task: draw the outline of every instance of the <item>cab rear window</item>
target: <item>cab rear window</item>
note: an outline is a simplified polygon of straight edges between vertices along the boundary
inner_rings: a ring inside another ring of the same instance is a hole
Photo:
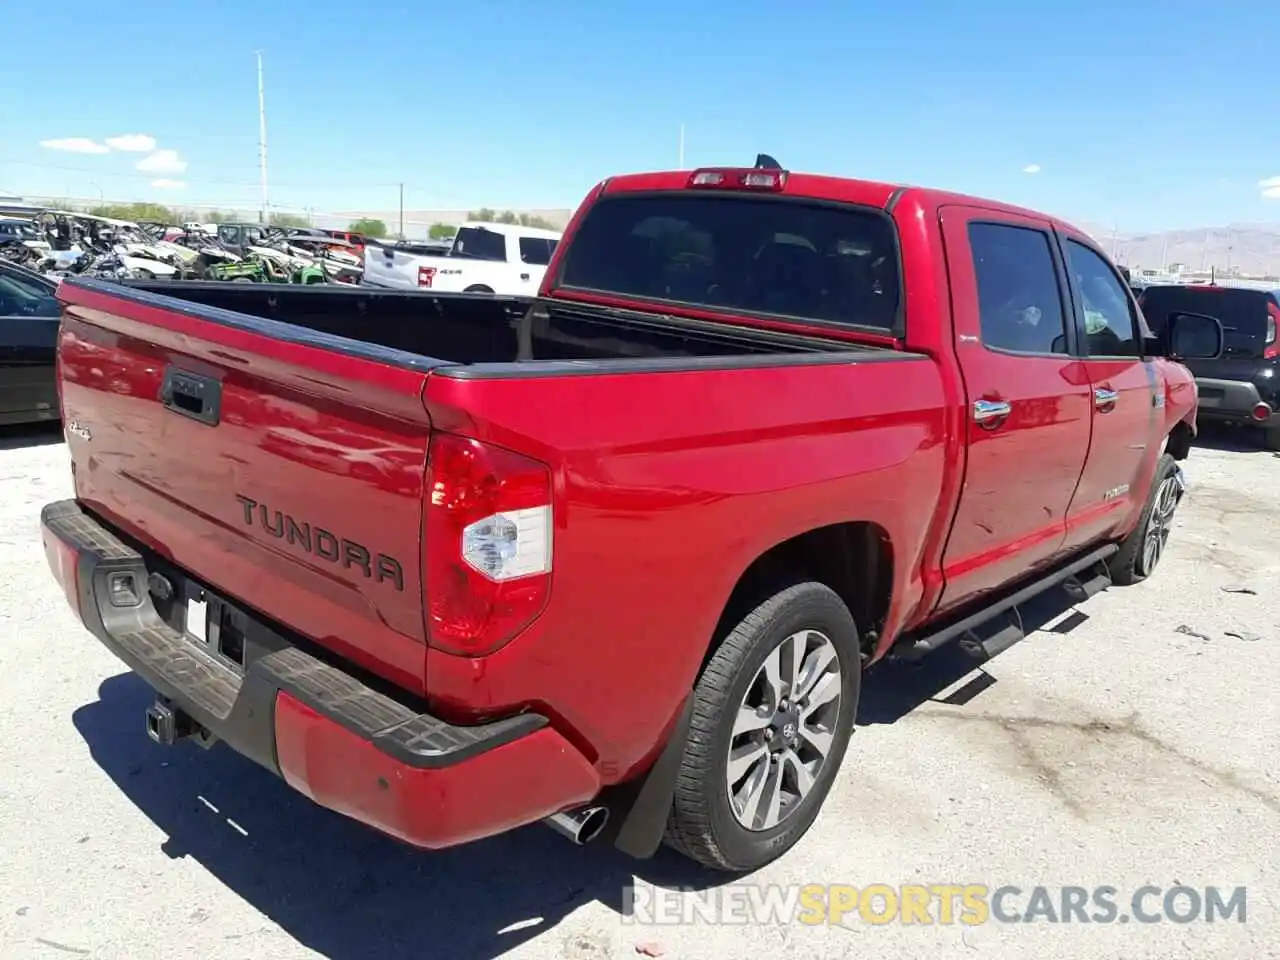
[[[854,326],[888,332],[897,332],[901,296],[896,231],[883,211],[773,196],[663,192],[604,197],[588,211],[564,255],[556,285],[611,293],[641,300]]]

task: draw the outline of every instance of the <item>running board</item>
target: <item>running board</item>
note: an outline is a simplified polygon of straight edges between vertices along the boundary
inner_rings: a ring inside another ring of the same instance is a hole
[[[951,641],[971,634],[980,626],[1055,586],[1062,585],[1074,602],[1080,602],[1110,586],[1110,576],[1104,572],[1097,572],[1082,581],[1078,575],[1098,565],[1118,551],[1117,544],[1107,544],[1036,580],[1024,587],[969,616],[929,633],[905,636],[895,644],[892,653],[898,658],[909,661],[918,660]],[[1025,636],[1019,619],[982,640],[975,635],[968,639],[988,657],[992,657],[1014,645]]]

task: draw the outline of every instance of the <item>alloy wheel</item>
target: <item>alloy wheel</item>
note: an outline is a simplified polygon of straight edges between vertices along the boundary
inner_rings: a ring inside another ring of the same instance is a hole
[[[1163,555],[1171,532],[1173,519],[1180,497],[1179,487],[1175,477],[1170,476],[1164,479],[1157,490],[1148,522],[1141,553],[1139,573],[1144,576],[1149,575],[1155,568]]]
[[[749,831],[766,831],[778,826],[798,809],[815,784],[831,750],[840,713],[843,680],[838,653],[830,638],[815,629],[791,633],[768,654],[750,685],[736,713],[726,764],[729,803],[738,822]]]

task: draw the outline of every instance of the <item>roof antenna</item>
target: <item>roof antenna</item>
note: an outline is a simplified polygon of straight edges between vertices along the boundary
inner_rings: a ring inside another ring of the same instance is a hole
[[[757,155],[755,163],[755,169],[765,169],[782,170],[781,165],[772,156],[761,153]]]

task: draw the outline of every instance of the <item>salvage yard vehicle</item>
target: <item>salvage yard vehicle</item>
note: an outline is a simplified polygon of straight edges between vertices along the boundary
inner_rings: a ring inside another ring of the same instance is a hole
[[[48,273],[93,273],[100,260],[104,271],[112,276],[139,279],[164,279],[178,277],[193,258],[187,249],[171,243],[151,240],[134,222],[71,211],[52,211],[42,213],[37,223],[52,248],[38,266]]]
[[[956,638],[977,656],[993,656],[1022,637],[1018,604],[1056,586],[1077,598],[1155,574],[1185,488],[1181,468],[1197,426],[1195,382],[1180,359],[1217,357],[1224,332],[1214,317],[1179,311],[1152,337],[1119,273],[1088,235],[1045,214],[935,190],[788,172],[762,158],[757,166],[614,176],[591,190],[556,250],[536,298],[215,283],[62,282],[61,391],[75,495],[41,511],[45,555],[72,608],[90,631],[157,692],[144,723],[154,741],[224,742],[317,802],[422,848],[445,848],[541,820],[578,843],[603,838],[634,856],[650,856],[663,840],[708,868],[749,871],[785,853],[812,825],[846,754],[866,667],[889,656],[917,658]],[[128,389],[109,389],[97,370],[127,370]]]
[[[319,268],[323,278],[334,282],[355,283],[360,281],[363,271],[361,258],[354,252],[350,242],[325,235],[318,236],[304,233],[292,233],[282,237],[279,242],[283,249],[295,257]]]
[[[0,425],[54,420],[58,418],[55,361],[60,306],[54,296],[57,284],[38,273],[0,260]]]
[[[1200,418],[1257,427],[1267,448],[1280,452],[1280,341],[1276,335],[1280,324],[1280,292],[1212,284],[1195,285],[1155,285],[1146,287],[1138,299],[1142,310],[1153,330],[1162,330],[1171,314],[1190,311],[1212,315],[1221,321],[1225,332],[1225,345],[1222,357],[1190,361],[1189,366],[1197,381]]]
[[[429,250],[415,250],[407,245],[367,247],[364,255],[363,282],[396,289],[428,289],[441,292],[459,292],[513,295],[529,295],[538,289],[561,235],[557,232],[518,225],[478,222],[463,224],[447,243],[445,251],[437,256]]]

